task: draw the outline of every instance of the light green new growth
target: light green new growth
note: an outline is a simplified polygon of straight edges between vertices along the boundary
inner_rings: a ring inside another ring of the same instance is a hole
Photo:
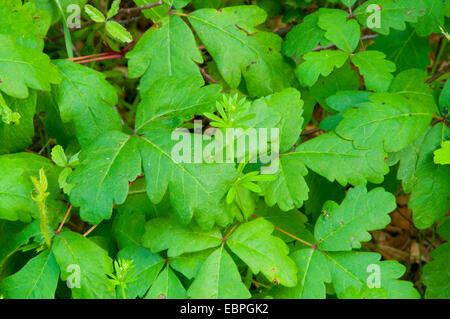
[[[46,203],[47,197],[51,194],[47,192],[48,184],[47,177],[43,168],[41,168],[39,172],[39,180],[32,176],[30,177],[32,182],[34,186],[34,193],[31,198],[36,202],[39,208],[40,214],[40,227],[46,243],[47,247],[51,247],[51,241],[48,230],[48,215]]]

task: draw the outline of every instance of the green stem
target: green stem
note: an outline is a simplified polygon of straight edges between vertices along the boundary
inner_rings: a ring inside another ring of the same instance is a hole
[[[430,77],[431,79],[434,75],[436,71],[440,60],[447,44],[448,40],[445,38],[444,38],[438,53],[434,62],[433,67],[431,71],[429,79]]]
[[[244,280],[244,283],[248,290],[250,288],[252,283],[253,275],[252,271],[250,267],[248,267],[246,276]]]
[[[228,140],[227,142],[229,151],[230,159],[231,162],[234,162],[234,140],[233,127],[232,129],[231,127],[229,131],[228,128],[226,130],[226,134],[228,131],[231,133],[229,134],[228,135]]]
[[[421,274],[422,272],[422,254],[423,238],[422,233],[419,229],[418,233],[419,243],[419,270]]]
[[[62,7],[59,0],[54,0],[59,10],[63,21],[62,21],[64,32],[65,44],[67,52],[68,58],[72,58],[74,57],[73,52],[73,45],[72,43],[70,31],[67,25],[67,23],[63,8]]]
[[[50,140],[49,138],[46,143],[43,145],[41,149],[38,153],[40,156],[44,150],[48,147],[51,141]],[[45,133],[44,136],[46,135]]]
[[[238,185],[235,185],[236,192],[236,196],[238,200],[238,206],[240,210],[240,212],[242,216],[244,221],[247,221],[247,218],[244,211],[244,207],[242,199],[240,195]]]
[[[127,299],[126,293],[125,292],[125,288],[123,284],[119,285],[121,286],[121,290],[123,299]]]
[[[40,201],[39,200],[38,205],[40,212],[40,228],[45,240],[47,247],[51,248],[51,240],[48,232],[47,221],[47,210],[46,208],[45,201]]]

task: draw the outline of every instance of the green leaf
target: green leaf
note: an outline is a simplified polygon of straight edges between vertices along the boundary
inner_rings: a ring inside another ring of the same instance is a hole
[[[310,89],[311,96],[316,100],[313,105],[315,105],[316,101],[329,112],[334,113],[336,112],[327,104],[327,98],[334,95],[340,91],[354,91],[359,89],[360,85],[360,77],[358,73],[353,70],[349,60],[348,60],[342,67],[334,70],[330,75],[326,76],[320,76],[318,80]]]
[[[343,119],[336,129],[337,134],[346,139],[353,140],[357,148],[368,148],[373,147],[382,143],[386,152],[395,152],[400,150],[408,145],[425,131],[432,120],[433,114],[429,112],[427,106],[409,99],[398,94],[388,93],[376,93],[369,97],[370,102],[361,103],[349,109],[343,113]]]
[[[145,225],[146,219],[145,214],[142,210],[136,211],[119,210],[114,217],[112,228],[112,232],[113,236],[117,243],[119,249],[123,249],[130,246],[137,247],[141,245],[141,239],[144,234],[145,230]]]
[[[34,117],[36,109],[36,93],[32,90],[27,99],[19,99],[5,96],[4,104],[2,107],[2,96],[0,92],[0,115],[1,119],[0,124],[0,154],[21,151],[32,143],[32,138],[34,135]]]
[[[368,192],[364,186],[361,185],[350,189],[341,205],[331,201],[325,203],[323,209],[323,213],[317,221],[314,233],[319,248],[328,251],[346,251],[355,248],[361,248],[361,242],[365,242],[370,240],[372,235],[367,231],[382,229],[391,222],[388,214],[392,212],[396,207],[395,197],[381,188],[376,188]]]
[[[200,164],[178,163],[171,155],[173,147],[178,143],[171,138],[172,134],[172,128],[155,120],[138,120],[137,125],[143,122],[139,129],[139,143],[136,136],[130,136],[117,132],[110,132],[101,136],[80,156],[84,164],[72,174],[68,182],[74,184],[78,184],[71,193],[71,202],[77,206],[82,206],[81,215],[83,219],[92,223],[96,223],[105,218],[109,218],[112,210],[112,203],[120,204],[124,202],[128,193],[128,182],[134,180],[140,173],[141,167],[140,162],[142,157],[147,184],[147,192],[153,203],[159,203],[162,199],[168,188],[173,189],[170,193],[170,199],[176,213],[183,222],[188,223],[197,210],[196,219],[203,228],[211,228],[215,220],[222,225],[229,223],[229,216],[223,214],[224,206],[221,200],[236,175],[234,168],[228,164]],[[160,171],[170,172],[170,174],[160,175]],[[186,198],[181,198],[178,194],[184,194]],[[192,135],[187,134],[187,138],[191,139]],[[186,180],[180,184],[180,178]],[[197,190],[192,192],[194,184]],[[116,178],[122,178],[119,183]]]
[[[167,126],[154,122],[140,130],[140,149],[147,186],[147,193],[154,204],[159,203],[168,190],[171,203],[175,213],[181,222],[185,224],[189,223],[193,216],[202,229],[211,229],[215,222],[223,227],[230,222],[230,216],[224,213],[225,206],[222,200],[237,175],[233,164],[184,163],[176,161],[172,154],[174,147],[177,143],[183,143],[184,138],[192,142],[193,136],[189,133],[181,133],[178,141],[171,139],[172,132]]]
[[[227,204],[231,206],[227,206],[227,212],[230,216],[234,216],[237,220],[241,221],[246,220],[251,216],[254,211],[255,207],[255,199],[254,192],[252,191],[241,183],[236,186],[232,187],[227,195]],[[254,190],[258,193],[259,188]]]
[[[348,58],[348,54],[341,51],[324,50],[317,52],[311,52],[304,55],[305,61],[298,66],[297,73],[301,83],[306,86],[311,86],[317,82],[319,75],[328,76],[332,72],[335,67],[339,68],[342,67]]]
[[[241,185],[246,188],[255,193],[260,193],[261,191],[261,189],[259,185],[249,182],[245,183],[242,183]]]
[[[428,52],[430,52],[429,40],[425,37],[419,37],[415,29],[408,26],[404,31],[391,31],[389,35],[377,37],[374,42],[368,49],[383,52],[386,56],[387,59],[395,63],[397,71],[398,72],[414,68],[425,70],[430,63]]]
[[[369,101],[369,96],[373,93],[364,91],[341,91],[327,98],[327,102],[330,107],[334,110],[340,112],[344,112],[351,107],[358,104]]]
[[[8,35],[0,34],[0,90],[11,96],[19,98],[27,98],[29,94],[29,88],[46,91],[50,91],[52,84],[56,84],[60,82],[60,77],[55,66],[50,62],[50,58],[38,50],[33,48],[26,47],[17,43],[14,36]]]
[[[36,6],[39,11],[45,11],[49,13],[51,17],[51,24],[56,23],[61,18],[61,14],[55,1],[41,0],[31,0]],[[73,7],[68,7],[73,4],[78,5],[78,8],[83,8],[87,1],[88,0],[57,0],[59,1],[64,12],[71,13],[73,11]],[[71,9],[72,8],[72,10],[68,10]]]
[[[48,250],[41,253],[28,261],[26,265],[19,271],[3,280],[0,285],[0,292],[4,294],[7,299],[52,299],[55,297],[55,293],[60,271],[52,252]]]
[[[139,87],[141,92],[145,92],[153,86],[166,81],[159,79],[169,76],[180,81],[190,77],[192,82],[197,83],[199,87],[205,82],[196,63],[203,64],[203,58],[198,48],[191,30],[181,18],[174,15],[161,20],[159,27],[156,25],[146,31],[142,37],[135,46],[126,56],[129,60],[129,76],[132,78],[142,76]]]
[[[377,51],[361,51],[351,56],[351,60],[359,70],[362,76],[363,75],[367,90],[372,90],[376,92],[383,92],[387,90],[393,78],[392,72],[396,70],[395,64],[390,61],[385,59],[386,55],[384,53]]]
[[[304,164],[298,161],[295,157],[289,156],[281,156],[279,162],[279,167],[274,181],[262,182],[260,184],[262,188],[262,194],[264,195],[265,201],[268,206],[273,206],[277,204],[281,210],[286,211],[296,208],[300,208],[303,204],[304,201],[308,199],[309,188],[305,181],[304,177],[308,172]]]
[[[85,5],[84,9],[85,11],[88,15],[94,22],[101,23],[105,22],[106,19],[104,15],[97,9],[91,5],[87,4],[89,5]]]
[[[297,282],[296,272],[297,272],[294,262],[288,256],[289,250],[285,243],[280,239],[272,235],[274,227],[271,223],[262,218],[259,218],[250,222],[240,225],[231,235],[226,242],[229,248],[252,269],[252,272],[256,274],[260,272],[270,281],[279,284],[290,287],[295,286]]]
[[[167,118],[179,117],[185,120],[191,119],[194,114],[200,114],[207,110],[212,111],[215,103],[219,96],[221,88],[217,85],[209,85],[201,87],[198,81],[193,76],[181,81],[172,75],[171,77],[161,77],[159,81],[155,83],[148,90],[141,92],[141,102],[139,103],[136,118],[136,123],[137,131],[147,124],[163,116]]]
[[[439,102],[440,108],[445,114],[445,110],[446,110],[447,114],[450,108],[450,82],[448,81],[446,81],[446,82],[439,98]]]
[[[448,271],[450,259],[450,243],[445,243],[436,248],[433,252],[431,252],[432,261],[425,265],[422,274],[422,279],[427,287],[425,294],[425,298],[430,299],[446,299],[450,298],[450,291],[448,283],[450,276]],[[440,237],[449,240],[450,238],[450,227],[449,218],[444,218],[442,222],[438,224],[437,230]]]
[[[429,227],[436,221],[442,218],[447,213],[450,206],[450,172],[450,166],[435,164],[433,160],[433,152],[442,145],[444,141],[449,139],[449,132],[444,123],[441,123],[434,126],[426,135],[423,141],[423,145],[419,153],[417,162],[415,165],[415,175],[417,179],[412,189],[412,192],[407,206],[413,211],[413,220],[416,227],[422,229]]]
[[[127,298],[131,299],[142,298],[153,283],[164,265],[164,260],[157,254],[153,254],[148,249],[141,247],[127,247],[127,248],[120,250],[117,255],[116,259],[121,259],[133,261],[133,275],[131,278],[133,281],[127,284],[126,294]]]
[[[354,3],[358,0],[340,0],[345,6],[350,7],[354,5]]]
[[[366,252],[355,252],[330,252],[325,254],[328,260],[328,267],[331,274],[333,285],[338,298],[347,293],[347,289],[353,286],[360,290],[366,287],[375,289],[377,284],[377,280],[375,276],[379,275],[379,288],[383,288],[387,291],[389,299],[416,299],[421,298],[419,294],[414,288],[413,284],[407,281],[397,280],[405,273],[406,267],[394,260],[384,261],[380,262],[381,257],[378,253]]]
[[[223,246],[216,249],[206,260],[203,264],[196,277],[196,278],[189,288],[187,294],[189,298],[198,299],[243,299],[250,298],[251,295],[243,283],[236,265]]]
[[[41,10],[37,10],[36,6],[32,3],[26,3],[22,5],[22,3],[15,0],[10,1],[3,1],[0,10],[0,14],[2,18],[0,22],[0,34],[8,35],[12,35],[16,38],[16,43],[24,46],[24,47],[36,49],[42,51],[44,44],[43,38],[46,36],[50,23],[51,18],[47,11]]]
[[[62,60],[58,60],[54,62],[58,67],[63,80],[53,93],[54,98],[59,107],[61,113],[61,117],[64,122],[74,121],[78,140],[83,147],[88,145],[98,136],[107,131],[121,129],[121,124],[120,119],[113,107],[118,103],[117,93],[113,86],[105,80],[105,75],[85,66],[77,64],[73,62]]]
[[[438,1],[428,0],[422,0],[420,4],[425,8],[420,7],[425,13],[418,18],[417,23],[413,23],[413,25],[416,29],[418,36],[426,36],[432,33],[440,33],[439,26],[444,27],[445,25],[445,18],[444,14],[445,10],[445,6],[449,4],[447,0]]]
[[[358,21],[363,25],[381,34],[387,35],[390,31],[390,28],[397,30],[405,30],[406,26],[406,22],[416,22],[420,16],[424,15],[426,8],[422,0],[369,0],[360,5],[354,12],[354,14]],[[376,17],[379,13],[379,24],[376,23],[377,21]],[[378,6],[379,8],[374,7],[374,5]],[[372,6],[371,9],[367,7]]]
[[[131,34],[127,29],[117,22],[112,20],[110,20],[106,22],[106,32],[113,38],[123,43],[129,43],[133,41],[133,38]]]
[[[258,216],[263,218],[271,223],[275,226],[280,228],[297,237],[301,237],[305,234],[306,230],[306,223],[308,222],[308,218],[302,213],[299,210],[295,209],[287,211],[283,211],[275,207],[269,207],[260,199],[256,208],[255,212]],[[281,232],[275,232],[275,235],[281,238],[286,242],[291,242],[295,239]]]
[[[423,134],[412,143],[400,151],[395,153],[389,153],[388,164],[390,166],[395,164],[399,161],[400,163],[398,167],[397,174],[397,179],[402,180],[402,188],[405,193],[410,193],[416,181],[415,170],[419,151],[422,146],[424,135],[426,135],[428,131]]]
[[[351,286],[344,290],[340,297],[342,299],[388,299],[388,294],[385,288],[377,288],[376,287],[370,288],[366,286],[363,286],[360,290],[354,286]]]
[[[304,102],[301,98],[300,92],[293,88],[289,88],[265,98],[267,105],[272,109],[276,110],[281,115],[281,122],[277,125],[280,129],[280,152],[284,152],[288,150],[296,143],[301,132],[303,123],[304,123],[302,115]]]
[[[304,210],[305,214],[310,215],[312,220],[317,220],[318,216],[322,213],[322,208],[324,203],[328,200],[332,200],[336,202],[340,202],[344,199],[345,195],[345,188],[337,182],[332,183],[324,177],[321,176],[312,171],[306,177],[306,181],[310,189],[310,193],[315,195],[309,198],[304,204]]]
[[[102,135],[80,154],[81,165],[69,177],[68,182],[75,185],[71,192],[70,197],[71,203],[75,206],[81,206],[80,215],[83,220],[92,224],[98,223],[104,219],[109,219],[111,216],[113,203],[120,205],[125,202],[129,189],[129,182],[135,180],[137,176],[141,174],[141,159],[138,151],[138,140],[136,136],[130,136],[118,131],[111,131]]]
[[[369,241],[371,237],[367,230],[383,229],[391,219],[386,215],[396,207],[395,197],[381,188],[377,188],[369,192],[362,185],[349,191],[341,206],[333,202],[329,202],[324,205],[324,214],[318,219],[315,229],[315,237],[317,241],[317,247],[298,250],[291,254],[297,265],[299,278],[297,286],[293,288],[278,287],[274,289],[274,296],[278,298],[325,298],[325,283],[332,283],[337,296],[341,298],[349,293],[348,289],[355,289],[359,292],[362,289],[377,287],[385,289],[389,298],[418,298],[419,295],[410,282],[395,280],[405,273],[405,267],[394,261],[379,262],[381,255],[374,253],[343,251],[361,247],[360,241]],[[368,211],[360,211],[361,207]]]
[[[56,236],[53,244],[52,251],[61,270],[61,280],[66,281],[73,287],[71,291],[73,299],[110,299],[115,297],[114,285],[105,275],[113,272],[112,259],[108,256],[107,252],[88,239],[79,234],[71,232],[63,232]]]
[[[438,223],[437,228],[437,232],[441,238],[448,240],[450,239],[450,219],[449,217],[445,217]]]
[[[325,255],[320,252],[316,249],[310,248],[298,250],[292,253],[291,257],[295,262],[298,269],[298,284],[294,287],[290,288],[286,287],[274,287],[270,292],[271,296],[281,299],[325,299],[326,295],[326,287],[325,283],[331,283],[331,276]]]
[[[52,150],[51,155],[52,161],[57,165],[63,167],[67,166],[68,162],[68,160],[65,154],[63,147],[59,145],[56,145]]]
[[[109,19],[113,17],[118,13],[120,6],[120,4],[121,0],[114,0],[107,14],[107,19]]]
[[[189,253],[174,257],[170,258],[170,266],[175,270],[181,273],[189,279],[192,279],[197,276],[197,275],[206,259],[210,256],[211,253],[214,248],[209,249],[193,253]]]
[[[291,257],[296,261],[299,272],[299,283],[295,288],[275,287],[273,296],[277,298],[296,298],[312,299],[325,298],[325,283],[331,283],[338,298],[347,298],[352,290],[351,299],[360,298],[361,294],[366,298],[375,293],[379,296],[381,289],[383,298],[398,299],[417,299],[421,297],[410,282],[398,280],[405,271],[405,267],[396,261],[386,261],[380,262],[381,255],[370,252],[325,252],[310,248],[295,251]],[[379,282],[376,277],[379,276]]]
[[[73,123],[63,123],[61,119],[59,110],[58,106],[54,100],[51,92],[44,92],[42,91],[37,93],[37,107],[36,112],[49,135],[53,137],[58,144],[66,146],[71,141],[75,140],[75,131]]]
[[[0,240],[0,268],[2,269],[5,262],[16,252],[24,245],[26,245],[33,237],[37,236],[41,233],[39,221],[35,221],[28,224],[26,224],[19,222],[13,222],[2,220],[0,222],[0,230],[3,235]]]
[[[425,299],[446,299],[450,298],[450,289],[449,285],[450,279],[450,271],[449,267],[450,263],[450,243],[442,244],[431,253],[432,261],[425,265],[424,269],[423,267],[422,279],[427,288],[425,294]]]
[[[318,24],[319,16],[319,12],[315,12],[308,15],[304,18],[303,22],[293,27],[287,35],[283,44],[282,53],[288,56],[300,56],[304,54],[312,51],[319,43],[323,38],[325,31],[319,28]]]
[[[218,9],[220,6],[222,1],[220,0],[192,0],[192,2],[193,6],[197,9],[206,8],[213,8]]]
[[[143,220],[142,225],[135,229],[136,233],[133,229],[133,237],[136,238],[137,242],[140,242],[141,237],[139,237],[140,231],[143,235],[145,228],[145,220],[156,217],[165,217],[172,213],[172,211],[169,200],[167,195],[163,198],[162,202],[156,205],[150,202],[145,189],[145,179],[138,177],[138,179],[133,182],[130,188],[129,195],[125,203],[116,208],[119,214],[125,213],[122,215],[124,223],[126,220],[128,215],[134,215],[137,219]],[[132,227],[127,227],[131,232]]]
[[[148,19],[150,19],[154,22],[159,22],[167,16],[171,5],[167,0],[163,0],[163,5],[158,6],[148,9],[142,10],[143,15]],[[139,7],[147,5],[156,2],[153,0],[134,0],[135,4]],[[177,0],[173,1],[177,2]]]
[[[160,273],[154,283],[145,297],[145,299],[186,299],[186,291],[185,289],[176,275],[167,265],[164,270]]]
[[[29,176],[38,176],[41,168],[48,172],[54,166],[48,159],[34,154],[26,153],[15,153],[17,154],[5,155],[0,156],[0,170],[2,173],[0,176],[0,219],[4,219],[14,221],[19,220],[25,222],[30,222],[32,218],[39,219],[39,212],[38,205],[32,199],[31,194],[33,190],[33,185]],[[49,177],[49,181],[50,185],[49,190],[52,195],[47,199],[47,204],[51,206],[51,211],[52,217],[58,215],[55,196],[60,193],[57,187],[56,174],[52,173]]]
[[[388,168],[384,160],[385,154],[381,147],[363,150],[354,148],[352,142],[339,138],[335,133],[331,132],[319,136],[304,143],[297,147],[295,151],[281,155],[292,157],[296,160],[305,164],[308,168],[325,177],[332,182],[336,180],[342,185],[350,184],[355,185],[364,184],[368,181],[375,183],[379,183],[383,181],[383,176],[388,172]]]
[[[170,257],[178,256],[186,253],[199,251],[218,246],[222,243],[222,236],[220,231],[216,228],[212,229],[211,231],[205,232],[195,225],[186,226],[181,224],[174,218],[155,218],[147,222],[146,231],[142,239],[143,246],[148,247],[155,253],[168,249],[167,255]]]
[[[10,124],[14,125],[15,124],[19,124],[20,122],[21,115],[19,113],[11,111],[0,92],[0,113],[1,119],[3,123],[8,125]]]
[[[71,175],[72,171],[73,170],[69,167],[65,167],[61,172],[58,178],[58,182],[61,189],[62,188],[65,194],[70,195],[71,190],[72,190],[74,185],[71,184],[67,182],[68,177]]]
[[[340,10],[330,10],[320,15],[318,22],[319,27],[325,30],[327,32],[324,35],[327,39],[333,43],[339,48],[349,53],[354,51],[358,45],[360,37],[360,30],[358,22],[352,19],[347,20],[347,12]]]
[[[0,7],[0,128],[0,298],[102,299],[185,298],[394,299],[421,298],[414,285],[425,298],[448,298],[450,221],[450,134],[448,123],[450,88],[445,74],[450,4],[448,0],[291,0],[229,1],[207,0],[132,0],[120,6],[121,0],[93,1],[82,14],[92,26],[81,31],[61,33],[61,24],[75,31],[87,0],[7,0]],[[417,277],[406,273],[412,262],[371,252],[380,241],[370,236],[389,230],[391,211],[398,210],[396,202],[410,210],[414,228],[428,230],[434,249]],[[73,44],[77,59],[60,59]]]
[[[444,143],[443,141],[441,148],[437,149],[438,150],[434,151],[434,157],[433,159],[436,164],[440,164],[444,165],[446,164],[450,164],[450,141],[445,141]]]
[[[255,28],[266,20],[266,12],[254,5],[248,6],[227,7],[218,11],[214,9],[200,9],[190,14],[188,18],[200,39],[217,64],[220,74],[231,88],[238,88],[242,76],[251,97],[264,96],[290,86],[293,81],[291,69],[280,53],[282,42],[281,38],[273,33],[259,30]]]
[[[425,81],[426,79],[426,71],[417,69],[410,69],[399,73],[392,82],[389,91],[396,93],[403,96],[408,99],[421,104],[424,110],[435,113],[439,110],[436,104],[435,99],[429,86]]]
[[[301,111],[298,107],[298,96],[290,89],[286,89],[278,93],[255,100],[251,103],[245,103],[233,117],[233,127],[243,127],[243,132],[235,131],[234,136],[236,140],[235,144],[238,145],[246,140],[246,136],[252,135],[252,129],[256,129],[257,139],[261,139],[262,131],[259,131],[260,128],[265,128],[267,133],[267,139],[271,140],[271,129],[276,128],[280,128],[280,139],[284,139],[284,142],[280,141],[280,143],[288,143],[292,136],[287,136],[290,134],[289,130],[297,131],[299,127],[294,128],[294,122],[301,121]],[[267,145],[258,146],[254,145],[248,145],[248,151],[245,150],[251,159],[256,156],[256,151],[259,151],[259,154],[267,150]],[[285,130],[286,137],[284,136],[281,127],[285,125],[291,128]],[[289,120],[288,111],[292,117]],[[225,146],[227,142],[225,139],[223,143]],[[223,131],[224,138],[227,132]]]

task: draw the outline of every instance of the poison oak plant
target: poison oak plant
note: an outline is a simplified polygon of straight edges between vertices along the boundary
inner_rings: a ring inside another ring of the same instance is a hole
[[[262,0],[258,1],[182,0],[169,1],[0,0],[0,297],[9,298],[449,298],[450,228],[450,147],[448,123],[450,88],[448,81],[448,24],[450,2],[445,0]],[[389,230],[390,219],[400,209],[408,221],[407,236],[420,250],[416,260],[407,246],[390,250],[402,253],[389,257],[372,235]],[[184,151],[189,153],[214,142],[231,148],[229,161],[178,161],[171,155],[181,142],[173,137],[177,128],[185,128],[182,136],[193,140]],[[266,151],[277,165],[269,174],[264,170],[269,164],[259,155]],[[233,128],[241,129],[242,136],[208,134]],[[263,128],[277,130],[277,139],[263,139]],[[248,148],[239,159],[234,145],[241,140]],[[82,22],[79,27],[70,28],[74,19]]]

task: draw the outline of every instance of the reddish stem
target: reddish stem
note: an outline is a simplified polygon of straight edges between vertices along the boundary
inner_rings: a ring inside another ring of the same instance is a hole
[[[446,121],[446,117],[443,118],[438,116],[439,115],[433,114],[433,117],[440,121],[441,122],[445,122]]]
[[[292,238],[304,244],[313,248],[313,249],[317,249],[317,246],[310,243],[294,235],[293,235],[286,231],[282,229],[275,225],[274,224],[274,228],[279,231]],[[257,218],[259,218],[260,217],[252,213],[252,217]]]
[[[125,47],[121,50],[121,52],[124,56],[129,50],[129,49],[135,45],[145,33],[145,32],[141,34],[137,39],[130,43]]]
[[[95,228],[100,224],[96,224],[92,226],[88,231],[83,234],[84,237],[87,237],[94,229],[95,231]]]
[[[59,227],[55,233],[58,234],[60,233],[72,209],[73,208],[71,204],[63,219],[59,226]]]
[[[106,56],[111,54],[108,52],[104,52],[102,53],[101,53],[85,56],[78,57],[66,59],[66,60],[71,61],[83,60],[88,58],[92,58],[102,56]]]
[[[365,45],[364,44],[362,40],[362,38],[359,39],[361,40],[359,40],[362,47],[362,51],[366,51]]]
[[[148,4],[143,6],[131,8],[120,9],[118,12],[119,13],[130,13],[134,12],[148,9],[161,5],[165,4],[164,3],[163,1],[159,1],[157,2]]]
[[[106,60],[110,59],[123,58],[123,55],[121,54],[116,54],[114,55],[109,55],[96,58],[86,60],[76,61],[76,63],[84,63],[97,61]]]

